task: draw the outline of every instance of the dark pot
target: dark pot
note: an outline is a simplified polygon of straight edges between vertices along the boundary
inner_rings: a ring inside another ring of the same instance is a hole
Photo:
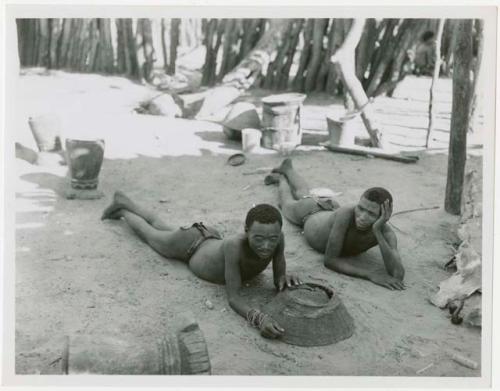
[[[100,139],[94,140],[82,140],[66,139],[66,148],[71,177],[71,187],[75,189],[84,190],[89,190],[96,189],[98,184],[98,176],[102,165],[104,153],[104,140]]]

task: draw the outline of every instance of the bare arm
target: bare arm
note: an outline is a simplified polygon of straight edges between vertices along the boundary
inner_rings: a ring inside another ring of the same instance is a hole
[[[374,229],[374,234],[378,242],[379,246],[386,270],[387,270],[388,274],[402,281],[404,277],[404,269],[402,265],[401,258],[399,252],[397,248],[397,239],[395,234],[389,226],[385,225],[382,230]]]
[[[285,235],[281,234],[279,243],[274,256],[272,265],[273,269],[273,276],[274,284],[277,290],[280,290],[280,285],[279,287],[280,282],[286,275],[286,263],[284,255],[284,251],[285,245],[284,236]]]
[[[285,235],[281,234],[280,241],[274,255],[273,260],[273,278],[275,287],[279,291],[283,290],[285,287],[289,287],[293,285],[297,285],[301,283],[300,279],[293,275],[287,276],[286,271],[286,263],[284,253],[285,243],[284,236]]]
[[[340,257],[346,233],[352,218],[352,208],[345,207],[339,209],[336,213],[335,218],[330,233],[325,253],[324,265],[330,269],[340,273],[360,278],[369,279],[370,272],[367,270],[351,263],[344,257]]]
[[[257,322],[251,323],[260,329],[262,335],[269,338],[276,338],[282,335],[285,331],[269,316],[262,313],[258,310],[251,308],[240,294],[240,290],[242,286],[241,274],[239,264],[241,256],[241,243],[237,240],[227,240],[224,244],[225,270],[225,278],[226,290],[229,304],[234,311],[246,319],[249,319],[249,314],[254,314]]]

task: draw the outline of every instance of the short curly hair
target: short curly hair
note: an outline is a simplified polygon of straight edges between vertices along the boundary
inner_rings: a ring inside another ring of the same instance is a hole
[[[380,187],[373,187],[368,189],[363,193],[362,198],[364,197],[365,198],[380,205],[381,204],[383,203],[388,199],[391,205],[393,204],[393,198],[389,191],[384,188]]]
[[[267,224],[272,224],[276,222],[279,222],[281,228],[283,224],[282,217],[280,211],[275,207],[271,205],[267,204],[258,204],[250,209],[247,214],[246,218],[245,223],[246,228],[250,228],[252,224],[256,221],[260,223]]]

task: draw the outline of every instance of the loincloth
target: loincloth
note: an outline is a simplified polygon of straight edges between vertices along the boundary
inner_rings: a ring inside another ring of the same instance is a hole
[[[336,201],[329,197],[320,197],[313,195],[307,195],[302,198],[310,198],[314,200],[316,204],[313,209],[306,214],[302,219],[302,223],[303,227],[308,218],[313,215],[319,212],[326,211],[333,211],[339,208],[340,206]]]
[[[198,235],[196,235],[192,243],[189,247],[186,253],[186,259],[188,260],[192,257],[199,247],[205,240],[210,239],[215,239],[222,240],[223,238],[219,232],[213,228],[208,228],[201,222],[200,222],[186,227],[181,227],[181,230],[193,230],[197,231]]]

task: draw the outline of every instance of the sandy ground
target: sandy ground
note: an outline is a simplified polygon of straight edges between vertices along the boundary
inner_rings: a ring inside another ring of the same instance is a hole
[[[59,114],[66,137],[99,135],[106,140],[105,159],[100,177],[104,198],[93,201],[65,200],[66,167],[38,167],[16,159],[16,372],[21,373],[57,373],[59,364],[48,365],[60,356],[63,335],[84,335],[97,340],[106,336],[146,343],[169,331],[179,312],[192,310],[205,336],[214,375],[331,375],[480,376],[480,368],[473,370],[453,362],[448,355],[452,350],[480,362],[480,330],[451,324],[448,314],[427,302],[440,282],[450,275],[442,268],[451,256],[457,220],[440,209],[400,215],[393,218],[406,272],[407,291],[393,292],[364,281],[340,275],[324,268],[321,255],[308,248],[299,229],[285,222],[287,269],[307,281],[326,282],[336,289],[355,322],[356,330],[350,339],[325,347],[302,348],[264,339],[229,308],[223,287],[199,280],[181,263],[164,259],[135,237],[123,222],[100,222],[99,217],[116,189],[121,189],[177,226],[203,220],[227,234],[242,230],[246,211],[257,202],[277,203],[277,188],[263,185],[263,175],[242,175],[254,168],[276,166],[283,158],[279,153],[269,152],[251,155],[245,164],[237,168],[225,164],[228,156],[240,150],[239,144],[225,140],[219,124],[132,114],[132,108],[152,90],[117,77],[55,73],[49,76],[32,73],[21,77],[16,112],[16,140],[28,147],[36,147],[27,125],[27,116],[50,111]],[[439,84],[439,118],[430,153],[420,152],[425,137],[428,79],[407,79],[393,99],[381,98],[374,102],[379,121],[394,146],[413,151],[421,157],[415,165],[331,153],[318,147],[302,146],[292,154],[295,166],[316,187],[329,187],[341,193],[340,204],[353,203],[368,186],[385,185],[395,196],[395,211],[443,205],[446,176],[446,151],[451,105],[451,81],[442,79]],[[313,144],[326,139],[325,114],[339,105],[326,95],[309,96],[303,111],[304,144]],[[263,306],[274,294],[270,268],[249,283],[244,295],[254,304]],[[382,265],[379,250],[374,248],[356,261]],[[481,168],[481,157],[470,155],[469,163]],[[254,100],[268,92],[256,91],[243,99]],[[470,138],[473,144],[482,142],[480,132]],[[213,303],[213,310],[204,305],[207,299]]]

